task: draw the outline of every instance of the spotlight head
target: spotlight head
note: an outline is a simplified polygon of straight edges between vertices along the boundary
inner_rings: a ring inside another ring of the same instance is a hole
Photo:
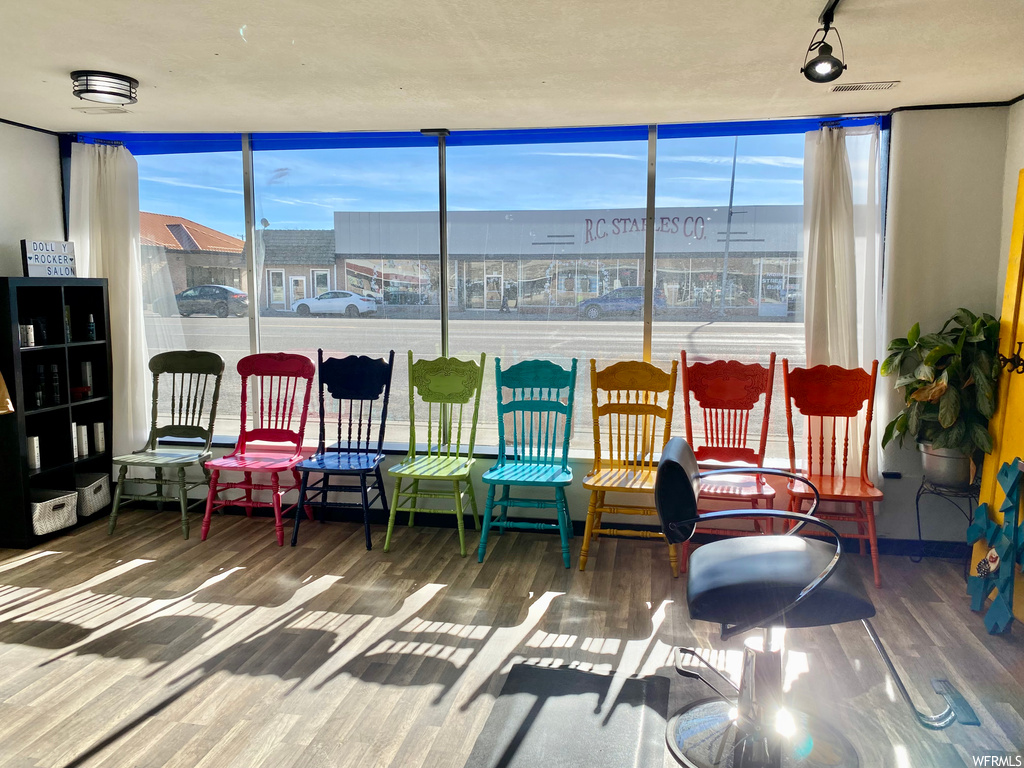
[[[820,41],[812,40],[805,57],[805,64],[800,70],[809,81],[816,83],[827,83],[838,79],[847,68],[843,61],[833,55],[833,47],[824,41],[830,30],[828,26],[815,33],[816,38],[819,31],[824,33]],[[806,56],[815,53],[814,57],[807,60]],[[838,30],[836,34],[838,39]]]

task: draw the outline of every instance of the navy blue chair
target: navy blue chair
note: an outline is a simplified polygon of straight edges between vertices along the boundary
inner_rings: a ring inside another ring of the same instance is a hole
[[[362,509],[367,550],[372,549],[369,518],[371,504],[379,501],[381,509],[387,513],[388,507],[380,465],[383,459],[383,446],[394,361],[394,350],[390,351],[387,361],[363,356],[324,359],[322,348],[318,354],[320,426],[317,452],[295,468],[301,473],[300,495],[291,545],[297,544],[301,510],[307,505],[318,507],[321,523],[327,509]],[[326,446],[327,418],[325,404],[325,389],[336,404],[335,443]],[[329,493],[360,493],[359,502],[329,501]],[[310,473],[319,473],[320,477],[310,482]]]

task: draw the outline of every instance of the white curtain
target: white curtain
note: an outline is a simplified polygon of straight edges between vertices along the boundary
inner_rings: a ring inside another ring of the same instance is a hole
[[[883,354],[885,330],[880,320],[882,220],[880,176],[880,133],[877,125],[855,128],[828,127],[806,134],[804,172],[804,213],[806,274],[805,337],[808,367],[821,364],[870,369],[872,362]],[[875,480],[882,431],[876,418],[873,423],[868,473]],[[862,422],[855,443],[851,439],[849,474],[859,474]]]
[[[108,278],[113,375],[113,450],[115,455],[129,453],[142,447],[148,434],[148,416],[151,391],[144,323],[140,267],[138,167],[134,158],[123,146],[72,144],[69,237],[75,244],[79,275]]]

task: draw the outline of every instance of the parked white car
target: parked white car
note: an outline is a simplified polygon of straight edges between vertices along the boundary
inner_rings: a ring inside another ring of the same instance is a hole
[[[371,315],[377,311],[377,303],[372,299],[359,296],[351,292],[338,290],[325,292],[314,298],[303,299],[295,302],[292,307],[293,311],[300,316],[321,315],[345,315],[349,317],[357,317]]]

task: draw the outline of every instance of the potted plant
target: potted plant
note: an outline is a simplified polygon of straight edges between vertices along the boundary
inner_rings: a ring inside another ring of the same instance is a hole
[[[997,358],[999,323],[991,314],[978,315],[960,307],[938,333],[922,334],[918,322],[911,328],[906,337],[893,339],[881,369],[882,376],[897,376],[895,388],[903,391],[905,406],[885,428],[882,440],[883,448],[895,439],[902,446],[908,436],[915,439],[923,455],[924,474],[929,481],[943,486],[965,486],[971,482],[971,462],[993,450],[993,440],[988,428],[988,421],[995,411],[997,385],[1000,368]]]

